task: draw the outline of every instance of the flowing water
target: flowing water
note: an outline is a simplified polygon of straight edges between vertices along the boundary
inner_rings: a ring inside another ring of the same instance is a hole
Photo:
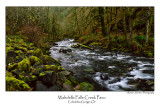
[[[76,79],[77,80],[81,82],[85,82],[86,81],[93,84],[96,90],[119,91],[124,90],[128,91],[129,90],[146,90],[141,85],[137,87],[137,85],[140,81],[142,82],[143,80],[148,81],[154,81],[154,60],[153,58],[151,59],[143,57],[134,56],[128,53],[118,52],[120,53],[112,52],[108,52],[104,49],[96,48],[93,50],[81,48],[72,48],[71,46],[76,44],[76,42],[72,39],[65,39],[65,40],[57,42],[56,41],[56,45],[50,48],[51,56],[57,60],[61,62],[62,67],[67,70],[71,71]],[[63,50],[68,50],[67,52],[63,52]],[[143,84],[145,83],[139,83],[143,86]]]

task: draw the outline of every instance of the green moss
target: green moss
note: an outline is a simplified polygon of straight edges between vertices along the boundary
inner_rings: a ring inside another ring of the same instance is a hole
[[[24,53],[20,50],[16,50],[15,53],[19,56],[24,55]]]
[[[17,79],[13,77],[6,77],[6,90],[9,91],[27,91],[31,90],[31,89],[28,84],[23,81]]]
[[[64,71],[64,68],[62,66],[58,66],[58,72],[63,71]]]
[[[7,70],[10,71],[18,68],[18,64],[16,63],[9,65],[8,66]]]
[[[76,44],[82,47],[83,48],[92,49],[94,48],[89,47],[79,43]]]
[[[6,71],[6,77],[13,77],[13,74],[10,72]]]
[[[34,47],[34,44],[32,43],[29,44],[30,47]]]
[[[90,84],[85,82],[83,82],[79,84],[80,86],[80,90],[83,91],[94,91],[94,89],[93,85]]]
[[[35,56],[31,56],[30,58],[30,62],[32,66],[35,65],[42,65],[43,64],[42,60]]]
[[[65,84],[69,84],[72,85],[72,84],[67,78],[65,81]]]
[[[14,48],[12,47],[6,47],[6,53],[11,52],[9,51],[14,51]]]
[[[60,65],[60,63],[51,57],[47,55],[44,55],[41,57],[40,58],[43,62],[44,65],[54,65],[52,64],[56,65]]]
[[[70,76],[68,78],[73,85],[77,85],[78,83],[72,75],[68,75]]]
[[[40,49],[36,49],[33,53],[34,56],[41,57],[43,54],[42,50]]]
[[[46,75],[46,73],[45,72],[41,72],[39,76],[40,77],[42,77]]]
[[[19,70],[27,72],[30,72],[30,62],[28,58],[23,59],[20,63],[19,61],[18,66]]]
[[[58,71],[58,67],[54,65],[44,65],[44,70],[47,71],[52,71],[57,72]]]

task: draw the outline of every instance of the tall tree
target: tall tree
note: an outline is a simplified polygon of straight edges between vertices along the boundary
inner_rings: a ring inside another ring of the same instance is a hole
[[[102,33],[105,38],[106,34],[106,33],[104,21],[104,7],[99,7],[99,13],[101,22],[102,32]]]

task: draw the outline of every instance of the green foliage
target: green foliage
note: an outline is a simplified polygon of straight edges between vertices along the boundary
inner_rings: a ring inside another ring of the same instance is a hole
[[[83,82],[79,84],[80,86],[80,90],[83,91],[94,91],[94,89],[93,85],[90,84],[85,82]]]
[[[17,79],[13,77],[6,77],[6,90],[9,91],[27,91],[31,90],[31,89],[28,84],[23,81]]]
[[[30,60],[27,58],[23,59],[20,63],[19,61],[18,66],[19,70],[27,72],[27,73],[30,72]]]
[[[136,42],[140,43],[141,44],[145,44],[146,38],[147,37],[143,36],[137,35],[135,38]]]

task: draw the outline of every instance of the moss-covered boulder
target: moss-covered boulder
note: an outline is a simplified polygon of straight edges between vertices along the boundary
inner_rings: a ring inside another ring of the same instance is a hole
[[[24,54],[21,50],[17,50],[15,51],[16,55],[17,56],[23,56]]]
[[[23,74],[19,74],[19,79],[27,83],[28,84],[30,84],[34,82],[38,79],[37,76],[33,75],[25,75],[22,73]]]
[[[18,69],[18,63],[16,63],[8,65],[7,70],[10,71],[15,70],[13,69]]]
[[[43,61],[44,66],[45,65],[60,65],[60,63],[51,57],[47,55],[44,55],[39,58]]]
[[[36,66],[41,65],[43,64],[42,60],[35,56],[31,56],[30,59],[30,63],[32,66]]]
[[[77,90],[84,91],[94,91],[94,88],[92,84],[84,82],[80,83],[78,86],[80,87],[77,87]]]
[[[27,48],[23,47],[19,45],[15,45],[14,49],[16,50],[20,50],[25,53],[27,52]]]
[[[54,85],[56,81],[56,72],[52,71],[45,71],[41,73],[40,72],[39,78],[40,76],[40,79],[45,85],[49,87],[50,86]]]
[[[23,81],[17,79],[13,77],[6,77],[6,90],[9,91],[27,91],[31,90],[31,89],[28,84]]]
[[[33,53],[34,56],[41,57],[43,54],[42,50],[40,49],[36,49]]]
[[[30,65],[31,67],[30,60],[27,58],[23,59],[20,63],[19,61],[18,66],[19,70],[24,71],[28,73],[30,72]]]

